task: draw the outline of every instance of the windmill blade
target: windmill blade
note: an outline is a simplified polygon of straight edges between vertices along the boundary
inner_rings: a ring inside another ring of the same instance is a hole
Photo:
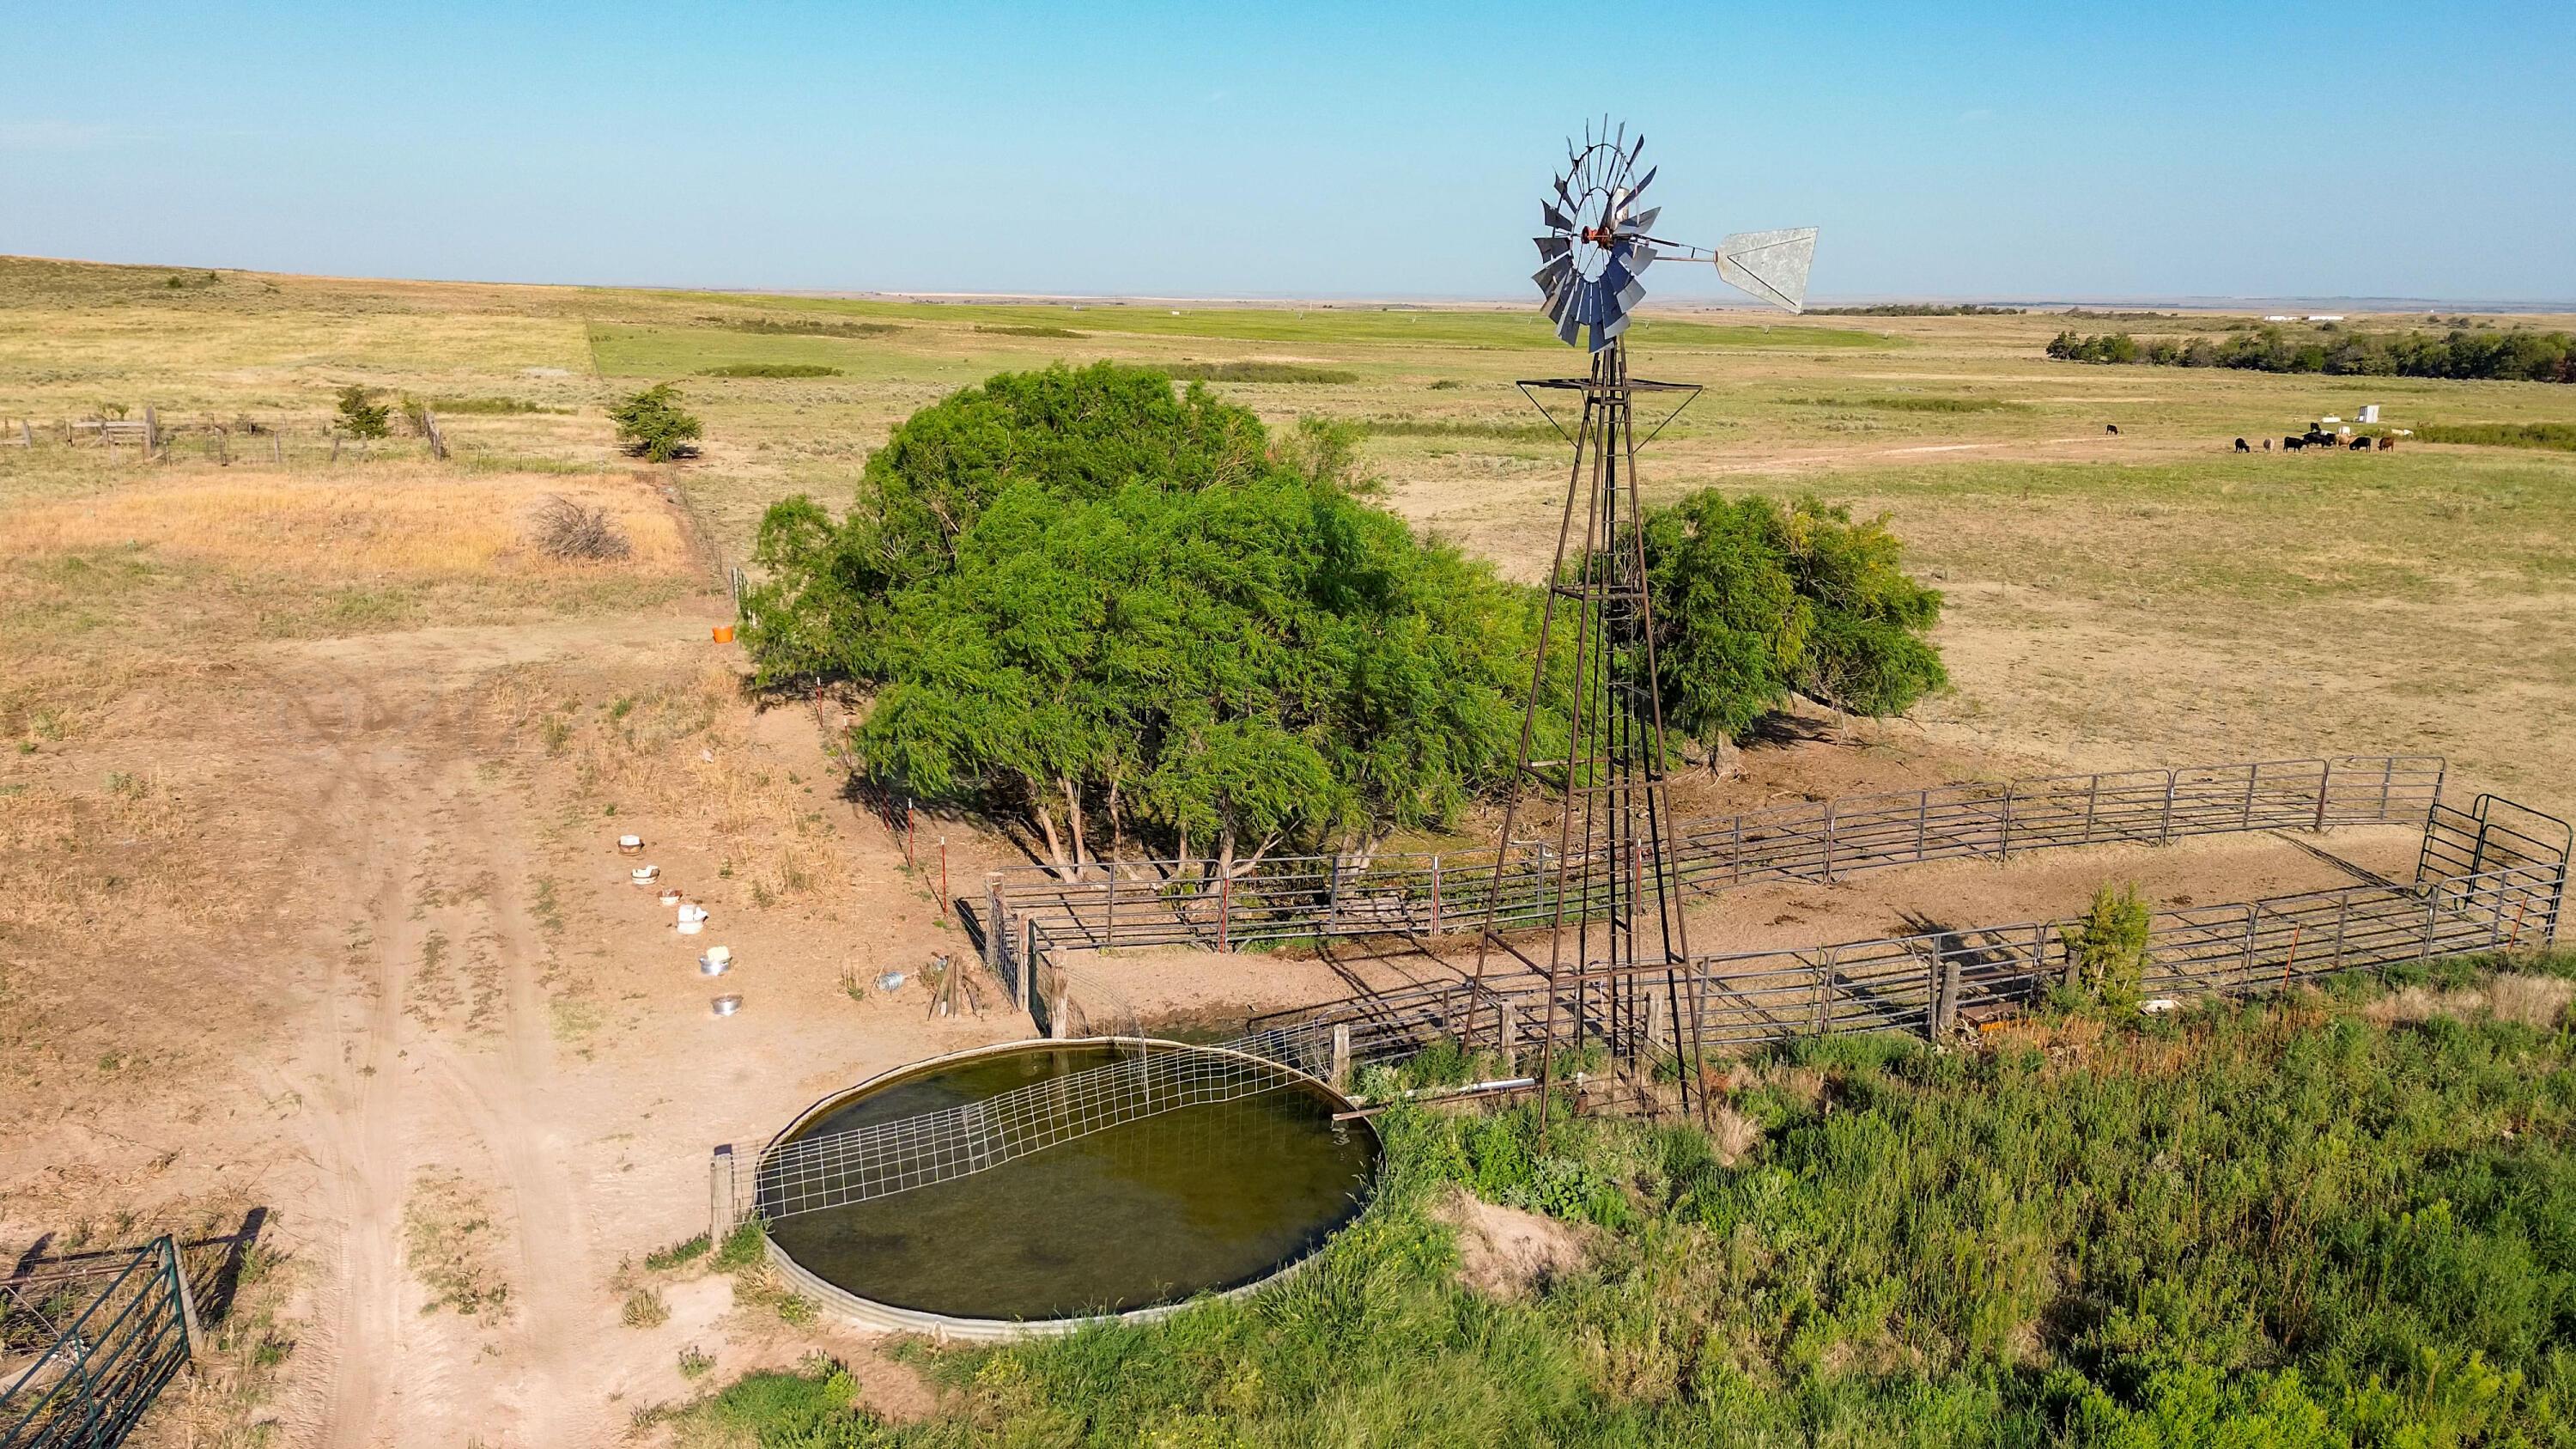
[[[1623,317],[1633,311],[1644,295],[1643,285],[1632,278],[1617,292],[1616,299],[1618,310]]]
[[[1637,199],[1654,180],[1659,172],[1659,168],[1651,168],[1644,177],[1627,190],[1623,203],[1624,206],[1633,207]]]
[[[1571,241],[1563,236],[1552,235],[1532,238],[1543,260],[1554,260],[1566,256],[1571,249]]]
[[[1571,257],[1560,255],[1545,264],[1532,274],[1532,281],[1543,294],[1553,291],[1572,270]]]
[[[1651,246],[1639,244],[1624,245],[1618,253],[1623,264],[1632,276],[1640,275],[1651,265],[1658,255]]]
[[[1651,228],[1660,213],[1660,208],[1650,208],[1642,212],[1624,218],[1617,223],[1616,230],[1620,235],[1639,235]]]
[[[1557,334],[1561,342],[1569,346],[1576,345],[1582,325],[1569,311],[1557,326]]]
[[[1747,293],[1793,313],[1802,311],[1817,234],[1816,228],[1810,227],[1735,234],[1725,238],[1716,249],[1715,263],[1721,278]]]
[[[1573,226],[1566,213],[1554,205],[1542,200],[1542,224],[1554,231],[1570,231]]]
[[[1601,330],[1601,335],[1605,342],[1621,335],[1628,329],[1633,319],[1630,315],[1623,314]]]

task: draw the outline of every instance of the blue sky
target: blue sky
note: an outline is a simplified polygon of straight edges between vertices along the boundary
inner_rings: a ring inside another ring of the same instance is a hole
[[[1607,109],[1647,132],[1668,236],[1691,241],[1770,225],[1819,224],[1818,296],[2397,296],[2576,299],[2576,3],[1714,6],[738,6],[56,6],[11,0],[0,18],[13,59],[0,75],[0,252],[345,274],[746,287],[1234,295],[1520,296],[1536,259],[1526,239],[1564,134]],[[1665,267],[1649,279],[1663,297],[1733,295],[1701,270]]]

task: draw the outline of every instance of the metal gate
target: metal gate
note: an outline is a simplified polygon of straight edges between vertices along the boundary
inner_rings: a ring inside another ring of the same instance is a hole
[[[166,1235],[138,1249],[98,1261],[35,1268],[0,1282],[0,1372],[15,1373],[0,1397],[0,1449],[110,1449],[124,1440],[170,1378],[191,1359],[192,1310],[176,1241]]]

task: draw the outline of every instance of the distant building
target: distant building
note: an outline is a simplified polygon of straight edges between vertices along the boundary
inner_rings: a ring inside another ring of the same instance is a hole
[[[2344,314],[2311,314],[2305,319],[2310,322],[2340,322],[2346,319]]]
[[[2286,322],[2296,320],[2286,314],[2273,314],[2265,316],[2262,320],[2268,322]]]
[[[2363,405],[2359,410],[2357,416],[2357,422],[2366,425],[2374,425],[2379,423],[2381,408],[2379,404]]]

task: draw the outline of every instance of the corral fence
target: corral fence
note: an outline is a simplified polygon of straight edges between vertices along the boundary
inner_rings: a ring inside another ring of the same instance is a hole
[[[1482,928],[1489,904],[1500,928],[1547,926],[1562,912],[1569,923],[1607,911],[1615,872],[1660,873],[1703,893],[1763,881],[1829,882],[1857,871],[1954,858],[2008,860],[2017,852],[2105,843],[2152,843],[2213,834],[2426,821],[2439,805],[2446,761],[2430,756],[2343,756],[2064,776],[1856,796],[1676,822],[1670,862],[1648,849],[1615,859],[1606,853],[1577,856],[1562,874],[1549,846],[1521,843],[1504,850],[1499,874],[1494,849],[1420,854],[1339,855],[1265,860],[1230,877],[1206,859],[1097,863],[1069,880],[1047,866],[1013,867],[988,876],[981,923],[988,963],[1024,1008],[1031,1003],[1026,981],[1042,951],[1188,945],[1221,951],[1391,933],[1436,938]]]
[[[1441,1041],[1472,1043],[1499,1054],[1506,1067],[1553,1036],[1559,1047],[1596,1042],[1623,1056],[1698,1058],[1806,1036],[1901,1030],[1939,1039],[1964,1026],[2020,1013],[2075,976],[2080,957],[2068,940],[2081,922],[2063,918],[1965,927],[1807,948],[1715,954],[1693,958],[1667,986],[1664,966],[1638,966],[1551,986],[1536,974],[1403,987],[1255,1018],[1255,1031],[1334,1025],[1349,1028],[1355,1060],[1396,1059]],[[2570,842],[2566,824],[2496,797],[2480,796],[2468,812],[2438,806],[2427,824],[2419,878],[2412,885],[2378,882],[2223,905],[2169,909],[2153,914],[2141,985],[2151,999],[2280,990],[2310,978],[2438,958],[2550,947],[2562,909]]]
[[[165,1235],[135,1250],[25,1268],[0,1282],[0,1383],[0,1449],[109,1449],[123,1440],[170,1379],[192,1359],[198,1333],[193,1301],[176,1239]]]
[[[147,407],[139,418],[60,419],[46,422],[23,419],[0,420],[0,447],[96,449],[111,458],[128,455],[137,461],[264,465],[274,468],[307,468],[374,459],[420,457],[443,461],[450,456],[443,425],[435,413],[424,408],[415,416],[396,411],[394,436],[370,440],[354,439],[325,422],[306,418],[293,421],[242,416],[166,417]]]
[[[1952,928],[1807,948],[1702,955],[1676,967],[1631,965],[1552,982],[1537,972],[1407,985],[1252,1018],[1243,1037],[1205,1048],[1168,1047],[1126,1037],[1134,1049],[1108,1065],[963,1105],[765,1147],[747,1180],[735,1175],[730,1147],[715,1154],[716,1232],[749,1212],[771,1219],[848,1205],[962,1177],[1143,1117],[1258,1094],[1306,1077],[1347,1089],[1356,1069],[1454,1042],[1491,1055],[1507,1080],[1539,1049],[1602,1047],[1625,1061],[1690,1063],[1796,1038],[1894,1031],[1938,1040],[1965,1026],[2021,1014],[2081,970],[2078,918]],[[2547,947],[2554,942],[2574,838],[2563,821],[2486,794],[2465,810],[2427,804],[2417,877],[2153,914],[2139,984],[2151,1000],[2285,991],[2302,980],[2438,958]],[[1024,921],[1025,989],[1054,1036],[1072,1036],[1069,985],[1048,922]]]

